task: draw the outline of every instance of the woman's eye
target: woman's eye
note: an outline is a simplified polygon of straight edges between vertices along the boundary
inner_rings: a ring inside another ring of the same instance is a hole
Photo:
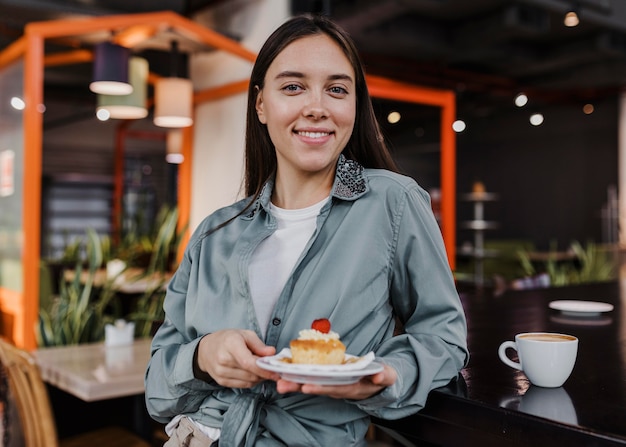
[[[337,86],[333,87],[332,86],[329,90],[332,94],[337,95],[346,95],[348,92],[345,88]]]
[[[283,86],[283,90],[290,93],[294,93],[300,91],[301,89],[302,88],[298,85],[294,84],[291,84],[284,87]]]

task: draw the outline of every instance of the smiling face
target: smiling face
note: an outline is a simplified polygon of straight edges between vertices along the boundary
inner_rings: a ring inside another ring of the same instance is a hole
[[[322,175],[330,179],[331,185],[337,159],[349,140],[354,127],[356,112],[355,75],[351,64],[339,46],[325,33],[301,38],[288,45],[271,63],[265,77],[264,87],[257,96],[256,105],[257,116],[261,123],[265,124],[275,148],[277,160],[277,176],[288,176],[298,178]]]

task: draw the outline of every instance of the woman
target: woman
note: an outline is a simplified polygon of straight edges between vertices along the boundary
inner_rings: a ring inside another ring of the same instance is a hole
[[[199,225],[188,245],[180,266],[169,285],[165,302],[166,320],[154,336],[151,361],[146,376],[146,402],[151,416],[164,424],[171,438],[166,445],[209,445],[218,438],[221,446],[345,446],[362,444],[371,416],[399,418],[421,410],[431,389],[447,384],[467,362],[466,323],[445,254],[441,233],[433,216],[428,195],[411,179],[398,174],[377,126],[357,50],[344,31],[325,18],[301,16],[287,21],[267,39],[253,67],[249,91],[246,137],[246,199],[213,213]],[[351,354],[362,355],[373,350],[385,369],[352,385],[327,386],[291,383],[256,365],[256,359],[279,352],[316,318],[328,318]],[[396,331],[395,321],[401,322],[404,331]]]

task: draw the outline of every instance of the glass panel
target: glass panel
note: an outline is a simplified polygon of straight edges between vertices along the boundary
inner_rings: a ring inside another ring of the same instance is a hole
[[[23,154],[24,150],[23,137],[23,118],[20,103],[23,92],[23,65],[21,61],[10,66],[0,70],[0,287],[22,292],[22,260],[23,238],[22,217],[23,195]]]

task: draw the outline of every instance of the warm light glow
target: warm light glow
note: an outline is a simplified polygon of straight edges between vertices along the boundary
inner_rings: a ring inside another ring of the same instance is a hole
[[[536,114],[531,115],[529,120],[532,125],[534,126],[538,126],[542,124],[544,120],[544,119],[543,115],[539,113],[534,113]]]
[[[454,131],[458,133],[463,132],[466,128],[466,123],[462,120],[457,120],[453,123],[452,127]]]
[[[174,129],[169,131],[168,131],[166,139],[166,162],[174,164],[179,164],[184,161],[184,157],[182,153],[183,135],[181,129]]]
[[[154,124],[161,127],[179,128],[191,126],[193,123],[192,115],[193,109],[193,87],[190,79],[172,77],[174,78],[160,78],[155,85],[155,109]]]
[[[157,34],[158,28],[152,25],[136,25],[116,33],[114,37],[115,44],[129,48],[132,48],[142,43]]]
[[[399,122],[401,118],[401,114],[400,113],[396,111],[393,111],[388,114],[387,119],[390,124],[394,124]]]
[[[564,22],[565,26],[570,27],[574,27],[578,25],[579,23],[579,18],[576,12],[574,11],[570,11],[565,15]]]
[[[97,82],[92,82],[89,87],[92,92],[100,94],[117,95],[127,95],[132,93],[132,88],[130,84],[114,81],[99,81]]]
[[[525,106],[528,102],[528,98],[526,94],[524,93],[519,93],[515,98],[515,104],[517,107],[521,107]]]
[[[593,104],[588,103],[583,106],[583,113],[586,113],[584,114],[589,115],[593,113],[595,109],[593,105]]]
[[[25,102],[20,98],[16,97],[12,97],[10,101],[11,106],[15,109],[18,110],[24,110],[25,106]]]
[[[184,156],[181,154],[166,154],[166,162],[173,164],[180,164],[184,162]]]

